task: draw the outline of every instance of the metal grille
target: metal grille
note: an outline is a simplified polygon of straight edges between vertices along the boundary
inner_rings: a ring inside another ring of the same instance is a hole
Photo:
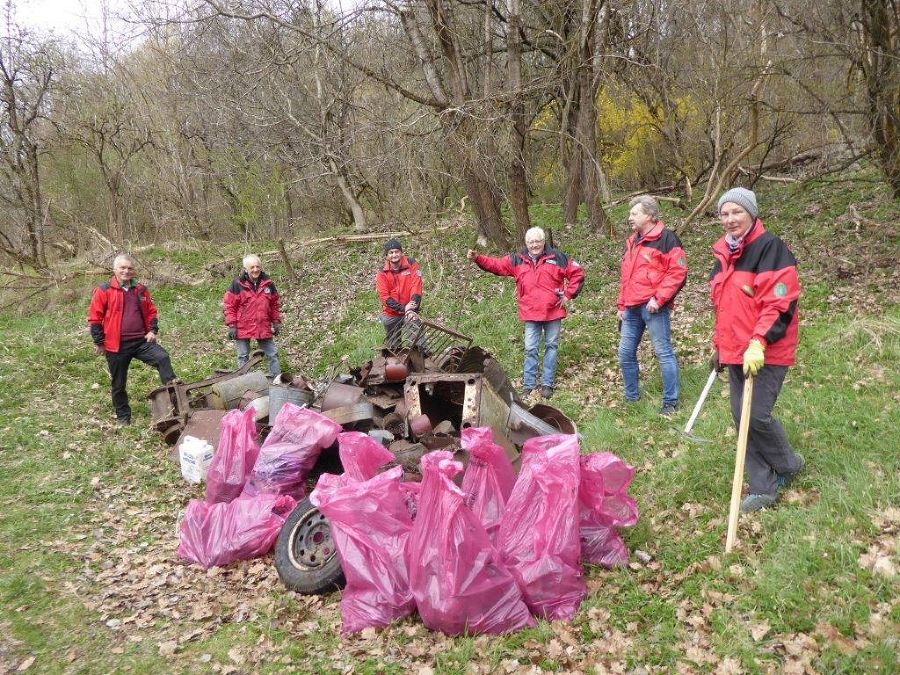
[[[462,357],[472,344],[472,338],[458,333],[436,323],[422,320],[404,321],[400,329],[385,343],[384,348],[387,352],[403,361],[405,365],[412,365],[414,370],[419,372],[433,369],[445,372],[456,372]]]

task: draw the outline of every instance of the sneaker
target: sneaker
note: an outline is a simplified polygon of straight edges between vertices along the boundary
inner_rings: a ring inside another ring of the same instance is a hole
[[[776,474],[776,480],[778,490],[783,490],[789,487],[793,481],[805,467],[805,460],[801,455],[797,454],[797,456],[800,462],[800,466],[795,471],[782,474]]]
[[[549,386],[542,386],[541,390],[541,394],[542,398],[546,399],[550,399],[553,395],[553,388]]]
[[[520,392],[520,397],[523,401],[527,399],[531,396],[533,392],[533,388],[523,388]]]
[[[677,409],[677,405],[668,404],[664,404],[661,409],[659,413],[661,417],[669,418],[673,417],[676,413]]]
[[[755,512],[769,507],[775,504],[777,497],[773,495],[761,494],[751,494],[742,500],[740,507],[740,512]]]

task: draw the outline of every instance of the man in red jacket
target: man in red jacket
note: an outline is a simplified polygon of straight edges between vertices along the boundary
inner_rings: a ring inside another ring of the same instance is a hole
[[[794,256],[781,239],[767,232],[759,219],[755,193],[743,188],[733,188],[722,195],[718,203],[719,215],[726,234],[712,246],[715,261],[710,277],[712,301],[715,311],[712,366],[718,370],[728,367],[732,413],[735,425],[739,426],[745,376],[754,376],[754,382],[746,462],[750,493],[741,503],[741,510],[747,512],[765,508],[776,503],[779,490],[789,485],[804,466],[804,458],[793,452],[782,425],[771,415],[789,367],[794,365],[798,338],[798,303],[800,288]]]
[[[566,307],[580,292],[584,278],[583,268],[575,261],[556,249],[546,246],[544,230],[534,226],[526,232],[524,249],[501,258],[494,258],[478,254],[473,250],[467,251],[467,257],[484,270],[499,276],[515,277],[519,319],[525,324],[525,351],[523,373],[523,397],[530,397],[537,386],[538,354],[541,335],[545,338],[541,389],[541,397],[546,398],[553,396],[561,322],[567,314]]]
[[[88,323],[97,354],[105,354],[111,378],[111,393],[118,424],[122,426],[131,424],[131,410],[126,388],[128,370],[132,359],[135,358],[157,369],[161,380],[165,385],[176,379],[168,353],[158,342],[158,313],[145,286],[135,281],[135,261],[130,255],[122,254],[116,257],[113,264],[114,274],[110,281],[94,289],[88,312]]]
[[[225,323],[228,327],[228,335],[236,344],[238,369],[249,361],[251,340],[256,340],[259,347],[267,357],[270,373],[273,378],[281,374],[277,346],[273,338],[279,333],[281,324],[279,308],[279,296],[274,283],[262,269],[260,257],[254,255],[246,255],[242,262],[244,270],[233,282],[223,296],[223,310]]]
[[[423,291],[422,276],[418,263],[414,259],[403,254],[401,243],[396,239],[389,239],[384,246],[385,260],[383,268],[376,274],[376,288],[382,307],[381,322],[386,332],[385,343],[389,345],[396,342],[404,326],[418,323]]]
[[[627,241],[621,263],[620,288],[617,304],[620,327],[619,362],[623,374],[626,402],[639,400],[639,368],[637,350],[645,329],[649,329],[652,346],[659,362],[663,385],[661,415],[669,416],[675,413],[680,391],[678,364],[671,342],[670,314],[677,294],[685,284],[687,272],[686,256],[679,239],[674,232],[666,228],[661,220],[657,201],[648,194],[632,199],[628,220],[633,233]]]

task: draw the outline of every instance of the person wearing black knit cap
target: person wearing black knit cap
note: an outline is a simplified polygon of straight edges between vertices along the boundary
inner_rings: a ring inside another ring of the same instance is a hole
[[[400,241],[392,237],[384,245],[385,262],[382,269],[376,274],[376,290],[381,301],[382,309],[380,320],[385,330],[385,344],[390,345],[396,341],[404,323],[418,323],[422,300],[422,275],[417,262],[412,258],[404,255]]]

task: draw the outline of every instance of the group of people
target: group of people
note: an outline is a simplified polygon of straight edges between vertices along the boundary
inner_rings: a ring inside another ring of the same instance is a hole
[[[726,234],[713,245],[715,264],[709,278],[715,317],[711,366],[719,371],[728,368],[733,420],[740,423],[744,379],[755,377],[746,464],[751,493],[740,503],[743,511],[755,511],[772,505],[804,466],[803,458],[792,450],[784,430],[771,414],[789,367],[794,365],[798,334],[797,307],[800,289],[794,256],[782,240],[768,232],[759,218],[755,193],[743,188],[732,188],[720,197],[717,212]],[[662,375],[662,416],[673,416],[678,406],[680,390],[678,362],[671,341],[671,316],[675,300],[687,277],[687,257],[678,236],[663,224],[657,200],[646,195],[632,199],[628,219],[631,230],[621,261],[619,294],[616,303],[620,334],[618,353],[627,403],[640,399],[638,348],[644,332],[648,332]],[[525,233],[525,248],[496,259],[468,249],[466,257],[488,273],[515,278],[519,320],[524,323],[524,361],[521,394],[525,399],[553,397],[562,321],[584,285],[584,269],[573,259],[547,243],[544,231],[536,226]],[[158,313],[146,288],[134,280],[135,262],[129,255],[116,256],[112,280],[95,289],[87,317],[96,352],[105,354],[112,381],[112,400],[119,424],[130,424],[131,415],[126,388],[127,370],[134,357],[156,368],[163,383],[176,381],[169,357],[158,341]],[[271,376],[281,373],[275,339],[280,330],[279,294],[256,255],[243,258],[243,270],[223,295],[223,313],[229,336],[235,343],[239,368],[248,361],[251,340],[256,340],[267,357]],[[375,280],[386,344],[392,344],[408,325],[418,325],[423,295],[422,274],[417,262],[405,253],[397,238],[384,244],[384,263]],[[544,344],[542,368],[538,379],[539,347]]]

